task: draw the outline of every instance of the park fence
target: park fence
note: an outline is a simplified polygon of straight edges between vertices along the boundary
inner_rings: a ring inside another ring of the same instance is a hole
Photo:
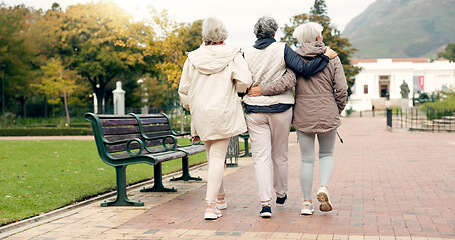
[[[428,108],[424,110],[417,108],[411,108],[406,110],[398,109],[387,109],[386,113],[387,119],[387,126],[393,129],[407,129],[411,131],[441,132],[455,132],[455,109],[440,109]]]

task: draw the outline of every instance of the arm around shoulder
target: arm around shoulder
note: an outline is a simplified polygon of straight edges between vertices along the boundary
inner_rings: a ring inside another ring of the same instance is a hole
[[[319,55],[313,59],[307,62],[303,61],[299,55],[287,45],[286,45],[285,49],[285,53],[284,55],[285,59],[286,67],[291,69],[296,73],[301,74],[299,75],[306,76],[311,75],[319,72],[323,70],[327,65],[329,61],[329,57],[328,57],[324,55]]]
[[[282,93],[287,91],[291,89],[295,86],[296,82],[296,76],[294,72],[291,69],[287,68],[285,74],[281,77],[275,81],[271,82],[268,83],[260,86],[261,90],[261,94],[265,96],[268,95],[274,95]]]

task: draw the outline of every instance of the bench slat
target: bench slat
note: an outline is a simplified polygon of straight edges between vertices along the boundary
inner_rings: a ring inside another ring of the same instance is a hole
[[[103,131],[105,135],[116,135],[127,134],[136,133],[140,133],[139,127],[137,126],[120,126],[116,127],[103,127]]]
[[[132,125],[138,125],[137,120],[131,117],[129,118],[131,119],[100,119],[100,121],[103,127],[112,126]]]

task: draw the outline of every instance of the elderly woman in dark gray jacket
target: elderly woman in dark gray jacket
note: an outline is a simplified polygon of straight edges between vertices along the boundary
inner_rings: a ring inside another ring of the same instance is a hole
[[[297,131],[301,153],[300,181],[304,199],[301,211],[301,215],[311,215],[314,210],[312,203],[312,195],[313,171],[315,159],[315,137],[317,134],[319,145],[320,177],[320,185],[317,195],[317,199],[320,203],[320,211],[332,211],[332,205],[329,198],[328,187],[334,164],[334,146],[338,127],[341,123],[339,116],[346,104],[347,96],[347,83],[340,59],[337,57],[330,60],[326,68],[319,73],[309,76],[298,75],[296,81],[295,78],[281,79],[272,83],[265,84],[255,88],[250,89],[250,96],[267,95],[275,95],[287,91],[295,86],[296,90],[293,124]],[[325,48],[323,41],[322,33],[323,27],[317,23],[309,22],[296,28],[293,35],[301,45],[296,51],[302,59],[309,60],[314,59],[321,50]]]

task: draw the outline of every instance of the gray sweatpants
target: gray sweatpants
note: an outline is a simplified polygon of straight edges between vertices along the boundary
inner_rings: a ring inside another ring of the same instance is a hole
[[[254,164],[256,180],[258,188],[258,196],[262,204],[270,204],[274,191],[278,197],[284,197],[288,189],[288,140],[292,116],[292,108],[282,113],[255,113],[247,114],[246,117],[252,148],[252,156]],[[272,183],[272,170],[273,172],[273,186]]]
[[[334,147],[337,129],[335,129],[326,133],[322,134],[304,133],[298,130],[297,132],[301,153],[300,178],[300,183],[305,202],[306,201],[312,200],[312,196],[313,172],[315,160],[315,136],[317,135],[319,146],[319,163],[320,185],[327,186],[328,188],[334,165]]]

